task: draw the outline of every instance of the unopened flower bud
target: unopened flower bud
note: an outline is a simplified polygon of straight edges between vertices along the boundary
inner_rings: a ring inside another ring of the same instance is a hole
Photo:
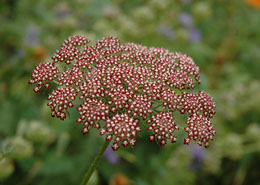
[[[226,156],[234,160],[237,160],[241,158],[243,154],[244,153],[242,136],[239,135],[235,133],[230,133],[232,134],[228,134],[225,139],[224,137],[222,147],[225,156]]]
[[[14,165],[12,161],[8,158],[6,157],[2,157],[4,158],[0,159],[0,180],[3,180],[11,176],[14,171]]]
[[[33,142],[40,143],[48,143],[52,142],[55,138],[54,132],[52,130],[48,125],[36,120],[34,120],[30,122],[26,131],[25,136],[28,139]]]
[[[259,124],[255,123],[253,123],[249,125],[246,130],[245,136],[248,140],[255,141],[259,141],[260,143],[260,133],[259,135],[260,131],[260,127]]]
[[[11,137],[6,139],[3,144],[4,146],[4,150],[6,151],[7,155],[14,159],[23,159],[31,157],[33,153],[33,146],[31,142],[21,137],[17,137]]]
[[[192,8],[192,12],[195,18],[196,20],[196,18],[199,19],[205,19],[210,18],[212,11],[211,13],[211,8],[208,2],[199,2],[195,4]]]

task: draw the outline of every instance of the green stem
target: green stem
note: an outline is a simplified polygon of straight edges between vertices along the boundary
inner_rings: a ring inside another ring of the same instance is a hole
[[[109,141],[105,141],[101,149],[97,155],[96,156],[94,160],[91,164],[89,169],[88,170],[85,174],[80,185],[86,185],[88,182],[92,174],[96,168],[104,153],[110,142]]]

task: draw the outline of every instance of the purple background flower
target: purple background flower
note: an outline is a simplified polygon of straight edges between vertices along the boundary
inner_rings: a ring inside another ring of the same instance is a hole
[[[193,19],[192,15],[186,12],[181,12],[183,13],[180,13],[179,17],[179,21],[182,25],[184,27],[189,28],[193,26]]]
[[[36,25],[29,25],[27,29],[24,41],[24,45],[27,46],[35,46],[39,45],[39,40],[40,28]]]
[[[189,165],[190,170],[197,171],[201,171],[203,166],[203,162],[206,156],[206,152],[205,151],[202,147],[196,146],[191,146],[192,159]]]
[[[195,28],[191,29],[189,37],[189,41],[192,43],[197,43],[201,41],[201,33],[199,29],[198,28]]]
[[[190,3],[192,1],[190,0],[182,0],[183,3],[186,4]]]
[[[105,152],[104,155],[105,159],[111,163],[114,164],[118,163],[120,159],[119,158],[117,154],[113,151],[111,147],[108,147]]]
[[[166,25],[160,24],[159,26],[158,24],[157,30],[158,34],[163,36],[170,40],[173,40],[175,38],[175,34],[174,30],[170,27]]]

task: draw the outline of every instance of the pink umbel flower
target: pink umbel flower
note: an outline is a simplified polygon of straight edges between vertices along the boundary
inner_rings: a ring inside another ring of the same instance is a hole
[[[137,133],[141,131],[141,129],[138,125],[139,120],[137,119],[130,118],[127,114],[116,114],[116,115],[112,117],[113,118],[107,120],[106,127],[100,130],[100,135],[106,134],[106,140],[109,141],[113,139],[111,138],[115,138],[112,147],[116,151],[119,147],[119,141],[125,147],[126,147],[130,144],[131,146],[135,146],[136,142],[135,138],[137,135]]]
[[[52,112],[51,113],[51,114],[54,118],[55,116],[63,120],[66,118],[66,112],[68,108],[71,108],[75,105],[71,102],[74,101],[76,99],[77,93],[75,89],[73,88],[59,88],[55,90],[54,90],[50,96],[48,98],[50,101],[47,105],[50,107]]]
[[[29,80],[29,84],[33,84],[35,83],[37,84],[34,89],[34,90],[37,94],[40,90],[42,86],[49,88],[50,84],[48,83],[50,82],[57,78],[58,78],[59,73],[60,73],[57,67],[52,63],[46,63],[36,66],[32,74],[32,78],[33,79]]]
[[[188,126],[184,128],[185,132],[189,133],[188,134],[187,138],[184,139],[184,144],[189,144],[191,140],[193,140],[197,142],[200,147],[203,143],[207,149],[208,145],[209,147],[208,141],[213,140],[213,135],[214,137],[216,133],[214,129],[213,128],[212,123],[205,117],[201,115],[195,114],[194,114],[189,117],[187,122],[186,123]]]
[[[93,126],[98,129],[100,128],[100,123],[98,122],[96,124],[96,121],[102,121],[101,120],[105,121],[109,118],[106,116],[109,112],[109,107],[105,105],[102,101],[94,99],[86,98],[85,101],[77,108],[78,112],[79,110],[80,118],[75,122],[80,123],[84,122],[84,126],[83,133],[88,133],[91,126],[92,128]]]
[[[167,142],[167,140],[169,140],[173,143],[175,143],[177,138],[177,137],[173,135],[174,131],[179,129],[174,120],[172,112],[163,112],[156,114],[157,115],[151,117],[151,119],[146,122],[151,125],[147,129],[155,134],[150,135],[150,141],[154,141],[157,140],[163,147]]]
[[[174,53],[162,48],[148,48],[139,44],[129,43],[122,45],[118,39],[113,37],[104,38],[91,45],[89,40],[83,36],[74,36],[67,39],[56,52],[52,58],[52,62],[38,65],[33,72],[29,84],[36,84],[34,91],[38,93],[41,89],[50,87],[51,82],[55,82],[57,88],[50,94],[48,105],[51,109],[53,117],[57,117],[63,120],[67,117],[69,109],[77,105],[77,109],[79,116],[76,122],[83,124],[83,133],[88,133],[93,128],[99,129],[100,135],[105,135],[106,140],[113,142],[112,146],[113,150],[118,150],[120,147],[135,146],[137,134],[141,134],[141,129],[147,129],[151,134],[148,140],[157,142],[163,146],[169,141],[175,143],[177,139],[174,133],[182,127],[177,127],[178,121],[174,119],[175,112],[179,112],[188,118],[184,130],[188,136],[184,140],[184,144],[189,144],[192,140],[201,145],[208,147],[208,142],[213,139],[215,132],[210,121],[216,112],[214,103],[209,95],[201,91],[197,93],[193,90],[196,85],[200,83],[199,68],[190,57],[179,53]]]
[[[205,93],[201,91],[197,94],[187,93],[186,92],[182,93],[179,104],[179,112],[183,114],[187,112],[190,115],[195,114],[200,112],[202,114],[206,117],[212,118],[215,113],[215,106],[211,99],[211,97]]]

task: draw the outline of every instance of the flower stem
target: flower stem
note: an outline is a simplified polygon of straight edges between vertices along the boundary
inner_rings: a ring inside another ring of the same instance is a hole
[[[110,142],[109,141],[105,141],[101,149],[98,154],[97,154],[95,158],[91,164],[88,170],[85,174],[82,180],[80,185],[86,185],[90,178],[92,174],[96,168],[104,153]]]

